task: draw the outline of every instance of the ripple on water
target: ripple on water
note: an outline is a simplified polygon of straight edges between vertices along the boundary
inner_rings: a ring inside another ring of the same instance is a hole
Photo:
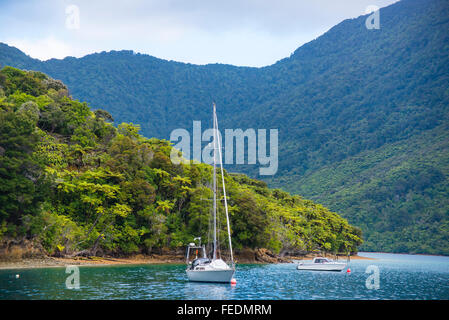
[[[0,299],[249,299],[253,300],[262,299],[437,299],[449,299],[449,257],[439,257],[381,254],[373,254],[377,260],[360,260],[350,261],[351,274],[328,272],[298,271],[295,264],[255,265],[238,265],[236,275],[237,285],[224,284],[194,283],[188,282],[185,273],[185,267],[181,265],[163,265],[87,267],[80,267],[80,290],[70,290],[65,288],[65,281],[68,275],[63,268],[34,269],[20,270],[20,278],[16,279],[17,270],[0,270]],[[380,288],[376,290],[367,289],[365,284],[369,274],[365,272],[368,265],[376,265],[379,269]]]

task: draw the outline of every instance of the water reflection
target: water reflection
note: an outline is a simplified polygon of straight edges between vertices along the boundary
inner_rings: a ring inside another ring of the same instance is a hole
[[[184,288],[184,295],[185,299],[193,300],[204,299],[223,300],[227,300],[232,299],[232,291],[234,287],[229,284],[221,283],[210,283],[190,282],[186,281]]]

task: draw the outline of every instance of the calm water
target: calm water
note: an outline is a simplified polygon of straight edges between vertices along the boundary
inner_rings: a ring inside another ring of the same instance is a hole
[[[63,268],[26,269],[16,270],[0,270],[0,299],[449,299],[449,257],[422,256],[370,253],[359,253],[363,256],[375,258],[377,260],[354,260],[350,262],[351,274],[343,273],[308,271],[297,271],[294,264],[256,265],[238,265],[236,275],[237,285],[191,283],[187,281],[184,265],[148,265],[92,267],[80,267],[80,290],[67,289],[65,283],[68,276]],[[367,289],[366,282],[371,273],[366,273],[366,268],[371,265],[377,266],[379,271],[379,289]]]

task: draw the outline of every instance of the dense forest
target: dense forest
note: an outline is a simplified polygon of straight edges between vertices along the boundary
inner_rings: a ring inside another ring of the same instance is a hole
[[[126,122],[114,127],[112,116],[106,111],[99,109],[92,111],[87,104],[70,98],[66,85],[39,72],[25,71],[5,66],[0,73],[0,239],[27,237],[39,242],[49,254],[64,255],[84,255],[150,253],[166,248],[175,249],[181,248],[198,236],[207,239],[211,203],[204,200],[212,197],[210,186],[212,166],[201,163],[173,164],[170,158],[172,147],[169,141],[144,137],[139,134],[139,126]],[[231,174],[225,171],[233,242],[236,248],[268,248],[275,252],[321,250],[331,252],[356,252],[361,242],[361,230],[348,224],[346,220],[320,205],[277,189],[269,189],[265,182],[254,180],[242,174]]]
[[[168,139],[170,132],[177,128],[191,129],[193,120],[209,121],[210,100],[215,100],[222,113],[221,128],[279,128],[279,170],[274,177],[260,177],[256,166],[229,166],[229,171],[243,172],[254,178],[263,179],[269,185],[322,203],[347,218],[350,223],[362,228],[366,240],[360,249],[395,252],[449,254],[449,183],[447,134],[449,121],[449,31],[449,7],[445,0],[403,0],[380,10],[381,26],[379,30],[368,30],[365,26],[366,16],[343,21],[318,38],[300,47],[289,57],[263,68],[254,68],[215,64],[201,66],[168,61],[130,51],[101,52],[80,58],[53,59],[46,61],[34,60],[15,48],[0,44],[0,64],[41,71],[66,83],[74,97],[91,103],[92,108],[106,109],[118,122],[132,122],[140,125],[144,136]]]

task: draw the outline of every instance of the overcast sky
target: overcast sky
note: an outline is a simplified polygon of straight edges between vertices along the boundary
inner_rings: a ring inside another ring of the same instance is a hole
[[[79,57],[95,52],[126,49],[148,54],[165,59],[198,64],[215,63],[224,63],[243,66],[266,66],[290,55],[294,50],[303,44],[314,39],[345,19],[364,15],[367,7],[371,5],[383,7],[393,3],[398,0],[316,0],[312,1],[290,0],[131,0],[124,1],[87,0],[0,0],[0,41],[16,47],[33,57],[43,60],[71,56]]]

